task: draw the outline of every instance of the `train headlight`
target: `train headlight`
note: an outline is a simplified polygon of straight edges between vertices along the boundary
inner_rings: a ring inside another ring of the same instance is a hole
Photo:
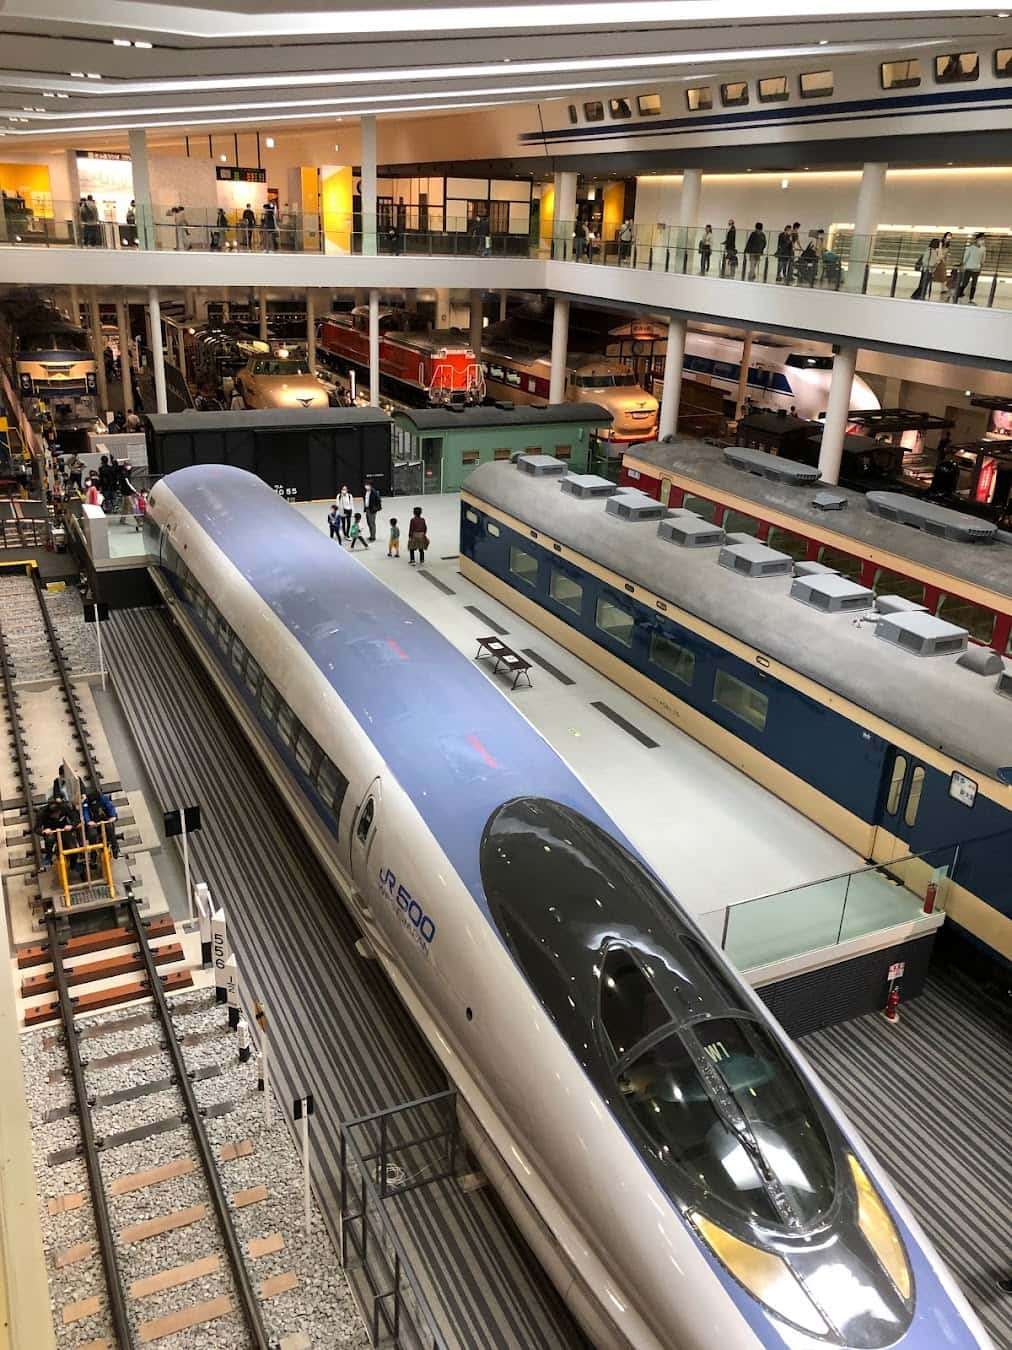
[[[906,1302],[911,1294],[911,1279],[909,1267],[901,1240],[892,1219],[874,1187],[855,1157],[847,1155],[857,1192],[859,1227],[896,1289]]]
[[[782,1318],[800,1328],[816,1335],[825,1335],[831,1330],[785,1261],[775,1254],[742,1241],[698,1213],[692,1213],[692,1220],[701,1235],[727,1269],[753,1296]]]

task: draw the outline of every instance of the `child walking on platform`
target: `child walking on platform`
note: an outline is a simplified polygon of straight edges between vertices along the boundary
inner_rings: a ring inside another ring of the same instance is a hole
[[[399,557],[400,530],[396,519],[391,517],[389,525],[388,557]]]

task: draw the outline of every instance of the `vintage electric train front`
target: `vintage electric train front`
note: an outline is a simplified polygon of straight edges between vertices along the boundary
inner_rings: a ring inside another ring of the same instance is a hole
[[[990,1344],[915,1224],[761,1003],[713,950],[579,780],[494,686],[441,636],[258,480],[220,465],[173,473],[155,487],[147,526],[168,602],[302,822],[402,998],[458,1088],[479,1157],[595,1344],[617,1350],[744,1350],[756,1347],[952,1350]]]

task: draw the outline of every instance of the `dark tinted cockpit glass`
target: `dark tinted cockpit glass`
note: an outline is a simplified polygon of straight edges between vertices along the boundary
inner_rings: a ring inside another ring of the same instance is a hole
[[[671,1015],[629,950],[623,947],[616,947],[607,952],[602,969],[601,1016],[602,1025],[618,1058],[624,1055],[645,1038],[671,1021]]]

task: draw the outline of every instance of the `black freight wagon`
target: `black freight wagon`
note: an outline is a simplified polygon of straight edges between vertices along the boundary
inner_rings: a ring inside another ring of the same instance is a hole
[[[212,413],[191,411],[145,417],[149,471],[159,476],[193,464],[222,463],[252,471],[286,497],[302,500],[332,498],[344,483],[359,497],[366,483],[372,483],[385,495],[391,490],[391,421],[387,414],[372,408],[330,408],[302,410],[277,409]]]

